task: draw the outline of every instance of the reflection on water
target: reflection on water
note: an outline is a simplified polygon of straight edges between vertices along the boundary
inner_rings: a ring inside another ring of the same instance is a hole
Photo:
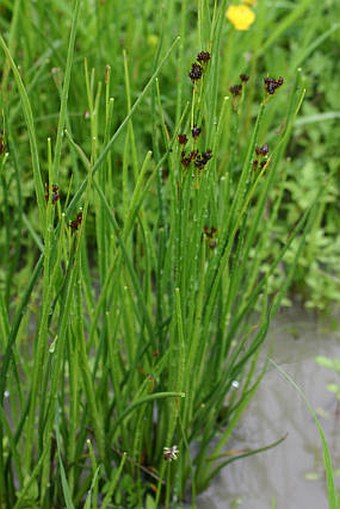
[[[312,417],[301,398],[275,368],[270,368],[234,436],[231,448],[257,448],[273,442],[287,433],[288,437],[281,445],[266,452],[236,462],[225,468],[206,492],[199,497],[198,509],[270,509],[274,497],[277,509],[322,509],[328,507],[327,500],[325,476],[322,460],[322,448],[320,438]],[[299,316],[291,312],[279,316],[272,327],[268,339],[272,345],[271,357],[287,371],[303,390],[319,416],[328,440],[334,468],[340,470],[340,411],[335,395],[328,392],[325,386],[329,383],[340,383],[340,375],[316,364],[314,359],[316,355],[325,355],[329,357],[340,358],[340,332],[326,330],[326,324],[316,320],[311,316]],[[340,489],[340,475],[335,481]]]

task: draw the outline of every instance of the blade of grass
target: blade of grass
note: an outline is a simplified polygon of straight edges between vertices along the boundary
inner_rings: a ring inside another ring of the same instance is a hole
[[[129,112],[126,116],[110,139],[106,146],[102,150],[100,155],[93,166],[93,174],[94,176],[106,159],[107,155],[110,151],[114,143],[123,129],[127,125],[140,103],[144,98],[157,76],[160,70],[164,65],[181,38],[177,37],[172,44],[159,64],[138,98],[132,106]],[[85,179],[76,193],[68,207],[66,213],[69,215],[75,210],[84,191],[86,184],[86,179]]]
[[[80,7],[80,0],[74,0],[70,35],[64,76],[61,96],[61,100],[59,117],[54,157],[52,173],[52,182],[58,182],[60,167],[60,163],[62,144],[62,136],[65,125],[67,112],[67,106],[70,82],[73,61],[75,41]]]
[[[133,412],[138,406],[146,404],[154,401],[159,399],[172,398],[184,398],[186,393],[180,392],[169,391],[167,392],[163,392],[155,393],[151,394],[131,403],[119,417],[116,421],[111,434],[113,435],[116,429],[117,429],[121,422],[125,420],[127,416]]]
[[[71,492],[68,483],[63,463],[62,458],[61,452],[62,448],[60,431],[59,426],[59,422],[58,411],[56,411],[56,415],[55,428],[56,432],[57,450],[58,460],[63,491],[65,503],[66,505],[66,509],[75,509],[72,501]]]
[[[100,466],[98,466],[94,473],[92,481],[91,486],[88,492],[84,507],[84,509],[91,509],[92,505],[91,501],[92,497],[92,493],[94,489],[98,482],[98,478],[100,470]],[[97,504],[95,504],[94,507],[97,507]]]
[[[277,24],[274,31],[271,34],[265,41],[259,49],[256,55],[257,58],[268,50],[268,48],[272,47],[282,34],[292,26],[297,19],[303,15],[306,10],[314,0],[302,0],[299,5],[291,5],[291,13],[286,16],[284,16],[281,22]]]
[[[214,477],[226,466],[230,464],[243,458],[246,458],[269,450],[277,446],[283,442],[287,438],[288,434],[285,435],[273,442],[265,446],[250,450],[238,455],[234,456],[218,465],[214,471],[211,476],[207,481],[208,482]],[[217,459],[221,459],[229,453],[227,453],[209,458],[208,457],[208,461],[213,461]]]
[[[7,58],[15,79],[18,89],[21,101],[26,124],[28,133],[31,151],[32,165],[34,183],[41,224],[45,225],[45,209],[44,190],[40,167],[39,156],[34,120],[31,104],[22,79],[18,69],[3,38],[0,33],[0,46],[3,50]]]
[[[110,503],[111,501],[112,496],[120,478],[122,473],[126,458],[126,453],[124,452],[118,469],[113,476],[110,482],[109,481],[107,492],[101,506],[101,509],[106,509]]]
[[[324,464],[326,471],[328,502],[329,509],[338,509],[336,488],[334,478],[334,473],[331,456],[327,441],[326,436],[319,420],[311,404],[305,394],[299,386],[281,365],[280,367],[273,359],[269,357],[268,360],[282,376],[292,387],[295,391],[301,397],[313,418],[319,432],[322,444]]]
[[[25,481],[23,488],[20,492],[15,504],[14,509],[18,509],[22,507],[24,508],[27,507],[26,502],[26,495],[33,484],[36,478],[37,478],[47,455],[48,451],[46,448],[45,450],[39,459],[39,460],[35,466],[28,480]]]

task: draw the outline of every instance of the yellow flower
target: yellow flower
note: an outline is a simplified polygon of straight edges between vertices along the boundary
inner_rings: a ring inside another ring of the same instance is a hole
[[[226,12],[226,16],[227,18],[237,30],[241,31],[248,30],[250,26],[255,20],[255,14],[248,6],[244,5],[233,5],[229,6]]]

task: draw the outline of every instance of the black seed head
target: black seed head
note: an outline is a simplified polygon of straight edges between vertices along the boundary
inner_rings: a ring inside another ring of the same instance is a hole
[[[4,130],[0,129],[0,156],[4,154],[6,150],[6,143],[3,131]]]
[[[202,170],[207,163],[212,157],[212,152],[209,148],[206,152],[202,152],[202,153],[200,156],[196,150],[197,153],[195,157],[194,163],[196,167],[200,170]]]
[[[182,151],[181,156],[181,161],[182,165],[186,168],[187,168],[193,160],[195,165],[198,157],[198,149],[191,151],[187,156],[185,151]]]
[[[273,95],[277,89],[278,88],[283,84],[284,80],[282,77],[279,77],[276,81],[274,78],[270,78],[268,77],[264,79],[264,84],[266,92],[270,95]]]
[[[212,150],[208,148],[206,152],[202,152],[202,158],[204,159],[205,163],[209,161],[212,157]]]
[[[217,228],[213,226],[209,228],[208,224],[207,226],[206,224],[204,227],[204,232],[207,238],[208,237],[209,239],[213,239],[215,234],[217,230]]]
[[[207,63],[209,61],[211,57],[209,52],[201,51],[197,56],[197,61],[200,63]]]
[[[241,82],[246,83],[248,82],[249,78],[249,76],[245,74],[241,74],[240,77]]]
[[[238,84],[230,87],[229,90],[234,97],[241,95],[242,89],[242,84]]]
[[[262,147],[258,147],[258,146],[255,147],[255,151],[258,156],[265,156],[267,155],[269,151],[269,147],[268,144],[264,144]]]
[[[197,138],[200,134],[201,132],[201,128],[200,128],[195,125],[194,125],[191,131],[192,136],[193,138]]]
[[[182,145],[184,145],[188,142],[188,138],[187,138],[186,134],[178,134],[177,139],[178,139],[178,143]]]
[[[55,205],[57,201],[58,201],[60,197],[59,194],[59,189],[58,185],[54,184],[52,186],[52,195],[51,202],[52,200],[52,205]],[[48,202],[50,193],[50,189],[48,184],[46,182],[45,185],[45,201]]]
[[[193,82],[198,81],[202,76],[203,70],[202,66],[196,63],[193,63],[192,66],[191,70],[188,75],[192,81]]]
[[[82,222],[82,217],[83,215],[81,210],[77,215],[75,220],[70,221],[69,225],[71,229],[72,233],[75,233],[79,228]]]

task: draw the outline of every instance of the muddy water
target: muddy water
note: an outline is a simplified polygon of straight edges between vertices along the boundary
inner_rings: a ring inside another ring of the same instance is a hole
[[[286,440],[275,448],[265,452],[236,462],[226,467],[208,490],[199,497],[198,509],[270,509],[274,499],[276,509],[321,509],[328,508],[324,467],[322,461],[322,449],[319,435],[313,420],[301,398],[275,368],[270,368],[263,382],[228,447],[239,449],[261,447],[274,441],[288,433]],[[340,316],[337,330],[330,331],[330,321],[317,321],[313,316],[290,311],[279,316],[273,325],[268,338],[272,346],[271,357],[288,372],[303,390],[319,416],[330,446],[334,468],[339,470],[335,482],[340,490],[340,401],[337,405],[336,396],[327,391],[327,383],[340,383],[340,375],[316,364],[315,357],[320,354],[340,359]]]

